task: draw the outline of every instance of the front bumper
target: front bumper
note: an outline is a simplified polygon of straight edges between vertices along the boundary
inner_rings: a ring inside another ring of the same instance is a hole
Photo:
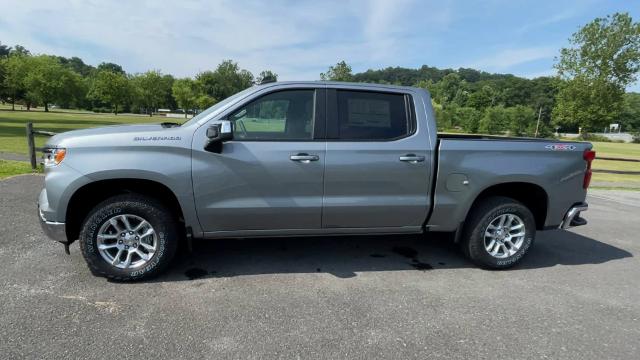
[[[67,239],[66,232],[65,223],[47,221],[44,217],[43,213],[40,209],[40,205],[38,203],[38,209],[39,221],[44,233],[50,238],[57,241],[65,244],[69,241]]]
[[[66,234],[66,230],[65,223],[47,220],[47,215],[50,219],[55,213],[49,210],[49,206],[47,194],[45,189],[43,189],[40,194],[37,202],[38,214],[39,221],[44,233],[50,238],[64,244],[68,244],[68,240]]]
[[[581,226],[587,224],[587,220],[581,217],[580,216],[580,212],[588,210],[588,204],[584,202],[583,203],[579,203],[572,206],[567,212],[564,217],[562,222],[559,227],[561,229],[566,229],[570,227]]]

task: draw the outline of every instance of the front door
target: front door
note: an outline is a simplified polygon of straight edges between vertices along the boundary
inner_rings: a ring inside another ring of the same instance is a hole
[[[423,132],[427,129],[418,129],[412,108],[413,103],[409,94],[345,90],[328,90],[327,143],[323,221],[323,228],[379,228],[383,231],[410,231],[420,229],[426,218],[430,202],[428,183],[432,164],[427,137]]]
[[[324,127],[324,89],[291,89],[269,93],[240,106],[226,118],[234,123],[234,139],[223,144],[221,153],[206,152],[202,147],[202,143],[194,138],[193,159],[193,172],[194,194],[199,219],[204,232],[291,229],[321,229],[321,219],[325,153],[325,144],[321,134],[315,133]],[[204,130],[198,130],[195,137],[204,137]],[[322,106],[316,106],[319,100]]]

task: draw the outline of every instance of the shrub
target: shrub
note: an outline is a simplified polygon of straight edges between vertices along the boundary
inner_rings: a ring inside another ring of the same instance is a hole
[[[578,138],[578,139],[586,141],[601,142],[612,142],[610,139],[604,136],[588,133],[582,133]]]

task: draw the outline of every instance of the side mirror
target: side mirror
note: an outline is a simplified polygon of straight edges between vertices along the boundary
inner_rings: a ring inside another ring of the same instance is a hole
[[[233,139],[233,125],[231,121],[225,120],[221,120],[210,126],[206,131],[206,135],[208,140],[205,146],[205,150],[213,152],[220,153],[222,148],[222,143]]]

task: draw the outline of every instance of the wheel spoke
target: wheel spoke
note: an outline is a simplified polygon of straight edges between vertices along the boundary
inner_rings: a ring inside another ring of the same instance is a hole
[[[505,221],[507,217],[506,215],[502,215],[499,220],[499,223],[498,228],[500,228],[504,227],[505,223]]]
[[[142,260],[147,261],[150,259],[150,255],[143,252],[137,249],[135,251],[136,253]]]
[[[123,250],[121,249],[119,249],[116,255],[113,259],[111,264],[115,266],[116,265],[120,263],[120,259],[123,252]]]
[[[99,244],[98,247],[99,250],[106,250],[110,249],[118,247],[117,246],[117,244]]]
[[[493,238],[490,243],[486,247],[487,250],[490,251],[491,251],[491,250],[494,246],[496,242]]]
[[[504,244],[500,244],[500,247],[505,255],[509,255],[509,252],[507,248]]]
[[[153,246],[149,244],[142,242],[140,242],[140,245],[149,251],[155,251],[155,246]]]
[[[127,255],[125,261],[123,264],[123,266],[125,269],[128,268],[131,263],[133,253],[134,252],[130,251],[126,253],[128,254]]]
[[[525,225],[521,223],[520,224],[514,225],[510,227],[511,232],[512,231],[515,230],[520,229]]]
[[[109,221],[111,225],[115,228],[118,233],[122,232],[123,230],[119,224],[116,218],[111,218]]]
[[[100,234],[97,236],[98,240],[104,241],[105,240],[110,240],[117,239],[118,237],[117,235],[107,234]]]
[[[517,252],[517,249],[514,243],[509,239],[507,239],[506,241],[505,239],[505,244],[507,244],[509,248],[509,254]]]
[[[520,232],[516,234],[511,234],[509,235],[513,238],[523,236],[525,235],[525,232],[523,231],[521,232]]]
[[[495,256],[498,252],[500,248],[500,246],[499,242],[496,241],[493,249],[491,252],[491,255]]]
[[[136,232],[136,233],[141,230],[144,226],[149,225],[149,223],[147,221],[143,220],[134,228],[133,229],[132,231]]]
[[[140,238],[143,238],[148,236],[154,234],[154,230],[151,228],[149,228],[144,234],[140,235]]]
[[[125,226],[126,230],[132,231],[131,226],[126,215],[122,215],[121,214],[120,219]]]

